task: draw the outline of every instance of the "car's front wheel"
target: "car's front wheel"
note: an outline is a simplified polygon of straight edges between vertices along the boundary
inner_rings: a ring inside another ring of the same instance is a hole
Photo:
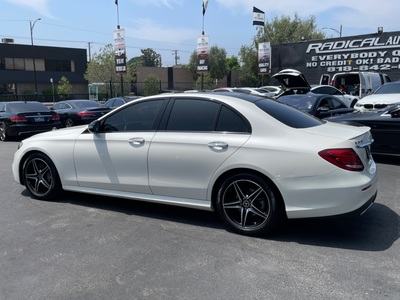
[[[23,177],[24,183],[26,188],[33,198],[44,200],[53,200],[60,193],[61,189],[61,184],[58,173],[52,161],[45,155],[41,153],[32,153],[26,160],[23,167]]]
[[[235,232],[246,235],[255,236],[263,235],[271,231],[280,219],[282,215],[279,205],[278,197],[265,181],[263,178],[252,174],[238,174],[229,178],[220,186],[217,197],[216,202],[217,211],[226,225]]]

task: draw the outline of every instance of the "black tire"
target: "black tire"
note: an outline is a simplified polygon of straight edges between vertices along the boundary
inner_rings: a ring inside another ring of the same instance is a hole
[[[52,161],[45,155],[41,153],[33,153],[26,159],[24,163],[22,172],[24,184],[26,188],[32,197],[36,199],[47,200],[53,200],[59,195],[62,190],[61,183],[58,173]]]
[[[72,119],[71,118],[67,118],[64,123],[65,128],[66,127],[70,127],[74,126],[74,123]]]
[[[8,138],[6,130],[6,124],[3,122],[1,122],[0,125],[0,139],[1,141],[5,141],[9,139]]]
[[[216,201],[216,207],[220,216],[228,228],[239,234],[254,236],[260,236],[269,233],[275,226],[282,216],[282,212],[280,208],[279,201],[273,191],[261,177],[251,174],[244,173],[235,175],[229,178],[220,186]]]

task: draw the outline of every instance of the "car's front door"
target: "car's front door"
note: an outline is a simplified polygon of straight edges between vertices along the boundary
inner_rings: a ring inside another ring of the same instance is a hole
[[[93,188],[126,192],[143,193],[151,193],[148,182],[148,172],[147,157],[150,143],[155,133],[155,127],[165,100],[160,98],[159,100],[147,101],[133,104],[109,116],[101,125],[99,134],[87,133],[82,134],[76,142],[74,152],[75,166],[79,185],[88,189]]]

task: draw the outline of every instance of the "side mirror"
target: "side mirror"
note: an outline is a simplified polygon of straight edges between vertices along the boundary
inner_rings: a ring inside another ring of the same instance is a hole
[[[96,133],[95,134],[99,132],[100,128],[100,121],[98,120],[94,120],[96,121],[92,121],[88,126],[88,131],[92,133]]]

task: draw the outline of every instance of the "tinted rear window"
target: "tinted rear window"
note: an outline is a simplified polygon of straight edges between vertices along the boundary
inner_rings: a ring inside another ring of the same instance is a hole
[[[288,126],[295,128],[305,128],[317,126],[324,124],[324,121],[314,117],[288,105],[269,100],[261,100],[254,102],[258,107],[279,121]]]
[[[43,104],[41,103],[23,102],[25,103],[8,103],[7,106],[7,111],[10,112],[16,113],[20,112],[35,111],[47,111],[50,109]]]
[[[93,101],[75,101],[77,102],[72,102],[76,107],[81,108],[98,107],[102,106],[97,102]]]

